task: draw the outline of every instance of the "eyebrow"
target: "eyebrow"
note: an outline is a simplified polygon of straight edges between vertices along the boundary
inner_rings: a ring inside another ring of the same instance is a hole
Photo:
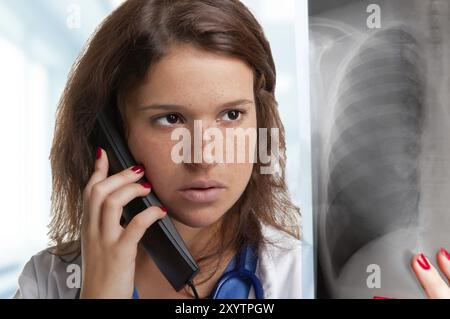
[[[162,104],[156,103],[151,105],[143,106],[138,108],[138,111],[143,111],[151,109],[176,110],[180,110],[187,109],[187,107],[182,105],[170,104]],[[253,100],[245,99],[239,99],[237,100],[228,102],[218,106],[217,108],[234,107],[232,106],[244,105],[254,103],[254,101]]]

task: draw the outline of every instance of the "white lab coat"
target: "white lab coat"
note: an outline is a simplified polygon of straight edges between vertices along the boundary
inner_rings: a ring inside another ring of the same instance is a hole
[[[262,283],[265,299],[299,299],[303,298],[302,289],[302,249],[311,249],[309,245],[303,245],[301,241],[295,239],[271,227],[263,227],[263,235],[277,245],[267,244],[260,245],[258,252],[258,260],[255,273]],[[74,299],[78,291],[77,287],[73,287],[73,280],[68,276],[73,275],[73,269],[68,269],[69,263],[65,263],[58,257],[49,253],[47,249],[31,257],[25,266],[18,280],[18,288],[13,298],[42,299]],[[81,256],[71,263],[78,265],[81,270]],[[249,298],[254,298],[254,292],[251,288]],[[70,256],[65,256],[64,260],[71,260]],[[313,282],[309,277],[308,282]]]

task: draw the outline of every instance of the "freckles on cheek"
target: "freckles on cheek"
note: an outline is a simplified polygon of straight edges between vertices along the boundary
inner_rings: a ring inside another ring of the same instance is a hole
[[[226,164],[226,170],[231,173],[229,175],[233,180],[233,182],[238,183],[244,183],[248,182],[248,180],[252,172],[254,167],[254,163],[229,163],[231,164]]]
[[[162,139],[151,138],[149,139],[141,139],[138,144],[138,153],[141,161],[144,165],[147,164],[149,170],[154,169],[152,168],[168,166],[172,163],[171,157],[171,153],[172,145],[170,140],[166,141]]]
[[[173,143],[170,139],[170,135],[168,140],[163,138],[162,138],[157,141],[154,141],[153,147],[152,149],[154,153],[154,154],[159,160],[169,164],[172,163],[171,157],[171,153],[173,145]]]

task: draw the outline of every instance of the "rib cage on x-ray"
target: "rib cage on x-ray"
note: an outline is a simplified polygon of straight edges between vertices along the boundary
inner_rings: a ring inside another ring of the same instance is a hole
[[[344,1],[310,0],[311,107],[313,191],[318,269],[318,297],[371,298],[374,294],[399,298],[427,297],[410,268],[412,257],[419,252],[423,253],[437,266],[435,258],[440,246],[450,249],[450,149],[448,145],[450,131],[450,0],[348,0]],[[381,26],[372,28],[367,25],[368,7],[376,4],[381,10]],[[378,287],[368,286],[368,269],[377,269],[381,278]]]
[[[373,239],[402,226],[416,222],[419,196],[418,182],[419,176],[417,161],[420,147],[421,122],[423,107],[423,66],[421,53],[416,40],[405,27],[399,26],[377,32],[366,40],[349,62],[339,86],[335,108],[334,121],[331,132],[332,140],[329,155],[328,203],[330,204],[326,222],[327,243],[330,250],[334,274],[338,275],[342,266],[353,253]]]

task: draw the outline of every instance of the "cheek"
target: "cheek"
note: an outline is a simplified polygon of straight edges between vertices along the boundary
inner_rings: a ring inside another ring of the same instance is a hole
[[[135,138],[133,134],[130,134],[130,138],[128,142],[130,149],[138,162],[142,163],[146,170],[145,174],[147,179],[155,186],[155,190],[158,189],[164,191],[167,187],[166,183],[171,180],[170,174],[174,173],[174,168],[175,164],[172,162],[171,157],[172,141],[156,136]]]
[[[232,167],[229,167],[230,172],[232,172],[233,187],[235,184],[235,191],[240,192],[242,193],[246,187],[248,183],[253,170],[254,164],[252,163],[244,163],[240,164],[231,164]]]

